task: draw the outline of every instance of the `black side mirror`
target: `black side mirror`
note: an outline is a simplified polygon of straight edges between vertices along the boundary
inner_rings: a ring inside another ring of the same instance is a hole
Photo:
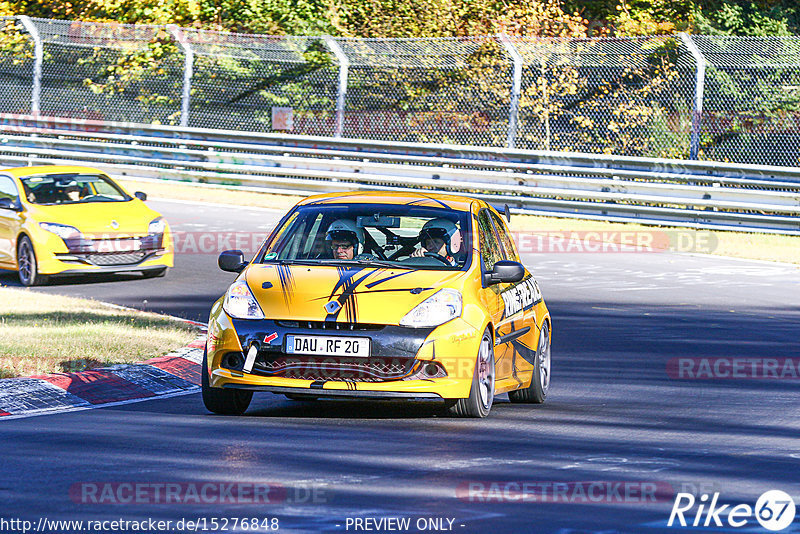
[[[17,201],[13,199],[7,198],[0,198],[0,209],[6,209],[16,211],[22,211],[21,205]]]
[[[135,197],[142,201],[146,201],[147,200],[147,196],[146,193],[139,191],[138,191],[134,193],[134,195]]]
[[[488,286],[499,283],[515,283],[521,281],[525,274],[525,269],[523,265],[517,262],[505,260],[501,260],[496,262],[491,272],[484,273],[483,278],[483,282],[484,286]]]
[[[245,260],[243,252],[240,250],[227,250],[222,252],[218,258],[218,265],[221,270],[229,272],[241,273],[247,264]]]

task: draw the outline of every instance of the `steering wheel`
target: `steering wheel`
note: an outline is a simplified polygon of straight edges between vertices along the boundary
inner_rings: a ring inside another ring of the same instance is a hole
[[[451,264],[449,260],[448,260],[444,257],[436,253],[430,252],[425,252],[423,257],[427,257],[435,259],[439,261],[448,266],[451,266]]]

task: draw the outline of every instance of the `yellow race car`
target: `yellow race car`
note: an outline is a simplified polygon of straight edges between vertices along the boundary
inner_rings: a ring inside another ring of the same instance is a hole
[[[146,195],[137,191],[133,197],[101,171],[88,167],[66,166],[35,166],[0,170],[0,268],[18,271],[21,283],[26,286],[46,284],[51,275],[67,275],[137,271],[148,277],[163,276],[174,263],[170,228],[160,214],[145,205]]]
[[[316,195],[299,202],[279,223],[250,262],[238,251],[224,251],[219,258],[219,268],[240,274],[211,310],[202,373],[202,397],[208,411],[223,414],[241,414],[246,410],[255,391],[274,392],[296,400],[327,398],[439,400],[453,416],[486,417],[497,394],[507,392],[512,402],[543,403],[550,384],[551,319],[536,281],[521,263],[511,234],[500,213],[483,201],[452,195],[382,192]]]

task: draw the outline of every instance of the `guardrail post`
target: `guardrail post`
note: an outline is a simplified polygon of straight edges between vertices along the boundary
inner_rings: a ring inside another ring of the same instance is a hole
[[[515,148],[519,109],[519,103],[521,92],[522,71],[523,65],[523,59],[512,42],[506,34],[499,34],[498,38],[503,45],[507,52],[512,57],[513,63],[513,81],[509,111],[509,117],[507,143],[507,147],[512,149]]]
[[[694,106],[692,118],[692,126],[690,146],[690,154],[689,159],[693,160],[697,160],[699,155],[699,139],[701,126],[704,88],[705,79],[706,61],[699,49],[689,35],[681,31],[680,37],[683,42],[694,58],[696,63],[696,70],[695,91]]]
[[[32,20],[27,16],[22,15],[17,17],[31,37],[34,41],[34,60],[31,105],[31,114],[36,115],[40,114],[41,85],[42,75],[43,53],[43,44],[38,30]]]
[[[191,44],[181,28],[176,25],[171,24],[166,27],[181,47],[185,56],[182,95],[180,127],[187,127],[190,110],[190,100],[191,84],[193,73],[193,62],[194,56]]]
[[[349,61],[346,55],[337,42],[331,36],[324,36],[323,38],[327,46],[336,57],[339,64],[339,75],[337,97],[334,137],[342,137],[344,125],[344,120],[345,100],[348,81],[349,65]]]

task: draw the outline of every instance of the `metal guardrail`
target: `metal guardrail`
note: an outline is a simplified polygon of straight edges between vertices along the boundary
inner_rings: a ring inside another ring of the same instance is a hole
[[[770,167],[587,154],[546,152],[316,137],[97,122],[8,115],[0,116],[0,164],[13,165],[76,163],[96,166],[112,174],[137,177],[253,185],[284,193],[307,194],[312,192],[371,189],[422,189],[462,193],[509,205],[514,209],[567,217],[629,221],[651,224],[800,234],[800,168]]]

